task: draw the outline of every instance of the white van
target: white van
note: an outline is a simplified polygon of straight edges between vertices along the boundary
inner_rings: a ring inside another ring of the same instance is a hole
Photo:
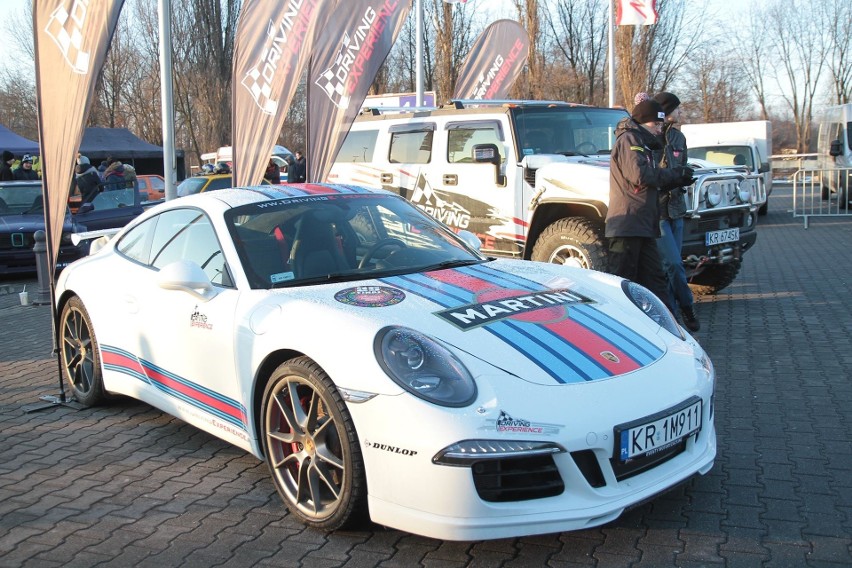
[[[823,199],[827,199],[830,193],[838,193],[841,204],[849,199],[850,176],[852,176],[852,103],[827,108],[822,117],[819,128],[818,142],[819,166],[822,171],[821,179]]]

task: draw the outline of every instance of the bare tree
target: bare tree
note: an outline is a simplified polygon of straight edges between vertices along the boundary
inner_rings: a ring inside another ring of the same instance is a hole
[[[734,48],[743,63],[739,68],[755,97],[761,113],[761,119],[768,120],[769,116],[764,72],[768,65],[770,58],[769,36],[765,33],[764,12],[753,5],[748,13],[747,26],[748,33],[738,34],[733,35]]]
[[[518,16],[518,20],[527,32],[530,40],[529,54],[526,77],[521,77],[513,91],[519,94],[520,98],[533,99],[542,99],[544,92],[543,86],[544,80],[544,55],[542,49],[543,37],[541,27],[541,12],[538,0],[513,0]]]
[[[704,12],[700,10],[686,11],[686,0],[659,0],[657,4],[659,17],[658,22],[650,26],[620,26],[616,29],[615,40],[616,74],[620,88],[620,99],[622,104],[627,103],[632,104],[634,93],[641,91],[651,92],[665,90],[674,80],[678,72],[687,60],[695,54],[700,47],[704,24]]]
[[[810,5],[806,6],[799,0],[775,0],[765,12],[766,34],[771,37],[775,77],[783,99],[793,116],[797,139],[796,146],[799,153],[807,152],[811,139],[814,97],[819,87],[820,76],[824,67],[827,53],[826,40],[823,33],[826,23],[823,19],[825,13],[821,10],[809,10],[809,18],[799,17]]]
[[[608,22],[606,0],[558,0],[551,10],[546,10],[544,16],[545,24],[550,31],[553,38],[549,52],[553,54],[553,60],[546,63],[548,81],[544,82],[548,92],[553,93],[549,98],[563,99],[586,104],[603,104],[608,96],[604,77],[607,52],[607,26]]]
[[[837,2],[833,0],[823,0],[821,4],[826,11],[826,31],[829,43],[829,65],[834,93],[832,98],[836,104],[842,104],[849,103],[852,98],[852,5],[848,2]]]
[[[680,83],[691,85],[689,90],[682,91],[686,122],[726,122],[744,119],[746,106],[742,102],[748,99],[748,89],[741,80],[741,61],[733,54],[725,55],[720,47],[696,54],[683,69]]]

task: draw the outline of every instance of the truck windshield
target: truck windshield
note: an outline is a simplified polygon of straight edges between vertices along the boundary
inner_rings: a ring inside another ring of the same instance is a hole
[[[558,106],[543,107],[523,107],[515,109],[513,113],[520,155],[525,156],[536,154],[553,154],[578,155],[609,154],[615,139],[615,132],[618,122],[629,116],[625,110],[602,108]]]
[[[718,146],[688,148],[689,157],[700,159],[726,166],[744,166],[755,171],[755,164],[752,158],[752,153],[749,146],[741,145],[720,145]]]

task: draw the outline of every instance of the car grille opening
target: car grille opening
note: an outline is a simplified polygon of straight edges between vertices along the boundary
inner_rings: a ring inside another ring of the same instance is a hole
[[[505,502],[529,500],[555,496],[564,492],[564,484],[551,455],[487,460],[476,462],[471,467],[474,483],[480,498],[489,502]]]
[[[616,458],[610,458],[611,466],[618,481],[624,480],[639,474],[675,457],[685,450],[687,439],[683,439],[677,444],[663,451],[648,456],[644,456],[622,463]]]
[[[593,450],[583,450],[579,451],[571,452],[572,458],[589,485],[595,488],[604,487],[606,483],[600,464]]]

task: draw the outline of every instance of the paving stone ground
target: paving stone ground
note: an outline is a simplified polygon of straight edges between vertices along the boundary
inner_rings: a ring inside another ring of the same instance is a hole
[[[59,391],[48,306],[19,306],[17,292],[35,281],[7,279],[0,282],[0,567],[249,567],[425,567],[713,566],[852,566],[852,336],[852,268],[848,247],[852,240],[852,219],[812,219],[808,229],[790,214],[791,188],[777,187],[768,214],[760,220],[759,237],[735,283],[716,296],[702,298],[697,309],[703,327],[697,336],[710,354],[717,371],[716,420],[719,442],[718,458],[713,470],[604,526],[577,532],[467,543],[444,542],[372,526],[363,531],[326,533],[309,529],[292,519],[276,494],[263,462],[144,404],[123,399],[110,407],[79,411],[61,406],[26,414],[22,408]]]

